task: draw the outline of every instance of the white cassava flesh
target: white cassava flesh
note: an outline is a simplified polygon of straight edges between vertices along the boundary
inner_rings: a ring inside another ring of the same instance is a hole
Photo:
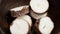
[[[10,26],[10,30],[12,34],[27,34],[29,27],[28,28],[28,23],[25,21],[21,19],[17,19],[13,21],[13,25]]]
[[[31,26],[32,23],[30,17],[27,15],[23,16],[17,18],[13,21],[11,27],[10,25],[10,30],[12,34],[27,34],[29,30],[29,24]]]
[[[54,23],[52,21],[49,17],[44,17],[40,19],[39,29],[42,34],[50,34],[52,31],[54,27]]]
[[[37,13],[43,13],[47,11],[49,7],[49,4],[47,0],[31,0],[30,3],[30,5],[33,11]]]

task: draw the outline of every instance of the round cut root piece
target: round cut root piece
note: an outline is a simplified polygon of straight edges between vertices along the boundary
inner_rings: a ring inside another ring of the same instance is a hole
[[[31,0],[30,3],[30,5],[33,11],[37,13],[43,13],[47,11],[49,7],[49,4],[47,0]]]
[[[54,23],[52,21],[49,17],[44,17],[40,19],[39,28],[40,32],[43,34],[50,34],[52,31],[54,27]]]
[[[12,34],[27,34],[29,29],[29,25],[28,24],[25,20],[21,19],[16,19],[12,22],[14,23],[10,26],[10,30]]]

